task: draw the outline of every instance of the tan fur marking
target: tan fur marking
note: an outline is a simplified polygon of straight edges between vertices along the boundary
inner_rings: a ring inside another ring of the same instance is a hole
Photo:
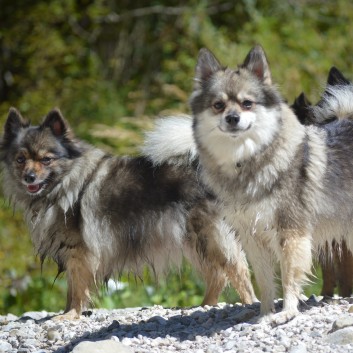
[[[87,258],[87,250],[78,248],[70,250],[70,254],[68,258],[66,271],[67,271],[68,292],[67,293],[67,305],[64,313],[72,312],[74,310],[78,314],[80,314],[90,301],[90,289],[94,288],[95,280],[94,275],[90,269],[90,264]]]
[[[281,232],[281,238],[285,239],[282,244],[281,261],[280,259],[281,269],[282,285],[284,293],[284,311],[297,312],[298,300],[301,294],[301,288],[307,281],[307,275],[311,273],[312,258],[311,243],[311,237],[307,230],[303,229],[290,229]]]
[[[231,263],[227,263],[225,267],[225,271],[227,274],[229,280],[233,287],[237,289],[240,299],[243,304],[251,304],[258,301],[252,285],[251,279],[249,271],[249,267],[248,266],[244,257],[245,262],[239,261],[235,266]]]

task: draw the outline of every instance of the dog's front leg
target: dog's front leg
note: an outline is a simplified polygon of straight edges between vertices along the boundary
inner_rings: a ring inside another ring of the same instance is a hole
[[[254,272],[256,281],[260,290],[261,312],[260,311],[261,316],[266,316],[274,311],[274,301],[276,293],[274,261],[274,257],[270,249],[266,246],[266,242],[261,235],[249,236],[241,234],[241,241]]]
[[[299,313],[298,306],[300,296],[302,292],[302,287],[307,281],[307,276],[311,273],[312,257],[311,234],[307,230],[299,229],[292,229],[282,231],[279,238],[281,255],[280,256],[281,273],[284,301],[283,311],[273,316],[273,322],[277,324],[281,324],[290,320]]]
[[[95,277],[92,268],[92,260],[89,256],[87,250],[83,249],[70,249],[66,267],[68,289],[67,294],[67,301],[65,313],[54,318],[57,320],[66,320],[79,319],[82,312],[90,300],[90,292],[95,282]]]

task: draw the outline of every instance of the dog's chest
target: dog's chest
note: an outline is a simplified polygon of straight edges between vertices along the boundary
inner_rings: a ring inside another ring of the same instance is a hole
[[[55,225],[56,220],[58,215],[56,207],[44,207],[40,208],[31,208],[26,211],[25,216],[26,221],[30,230],[32,241],[37,248],[44,240],[49,238],[49,236],[52,232],[52,230]]]
[[[278,230],[278,218],[277,203],[273,197],[267,197],[258,202],[254,201],[243,203],[241,199],[234,199],[231,201],[228,199],[224,206],[224,212],[227,222],[231,224],[238,232],[241,238],[246,238],[250,237],[264,241],[268,238],[272,238],[276,237]]]
[[[275,191],[275,186],[278,176],[276,170],[267,167],[259,169],[256,173],[252,172],[248,167],[239,164],[233,166],[233,170],[232,173],[226,174],[216,170],[212,173],[208,173],[205,177],[206,184],[210,185],[218,197],[223,200],[228,204],[234,204],[238,208],[246,210],[250,215],[257,212],[253,211],[260,208],[268,209],[262,205],[273,204],[273,195]]]

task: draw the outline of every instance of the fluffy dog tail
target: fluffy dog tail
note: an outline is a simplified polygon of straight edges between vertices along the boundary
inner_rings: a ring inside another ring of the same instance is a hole
[[[311,107],[312,112],[317,122],[324,122],[328,120],[333,118],[342,119],[353,119],[353,84],[344,84],[342,85],[328,85],[325,90],[325,92],[320,101],[318,105]]]
[[[163,163],[178,164],[176,165],[190,164],[197,160],[198,158],[196,145],[193,136],[192,117],[185,115],[181,115],[179,116],[174,116],[157,119],[153,130],[146,133],[144,143],[142,147],[142,153],[153,161],[154,165],[159,165]]]

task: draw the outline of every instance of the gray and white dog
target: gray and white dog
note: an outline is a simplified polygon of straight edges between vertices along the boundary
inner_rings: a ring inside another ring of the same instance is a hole
[[[352,106],[349,104],[347,108],[335,106],[328,111],[327,107],[335,101],[335,96],[340,97],[340,103],[349,101],[346,99],[342,99],[342,90],[348,90],[347,98],[353,94],[348,92],[352,89],[352,84],[334,65],[329,71],[326,86],[321,98],[314,107],[303,92],[297,97],[291,107],[299,120],[304,125],[315,125],[319,126],[330,123],[338,119],[344,119],[349,118],[352,113]],[[336,286],[339,295],[343,297],[349,297],[353,292],[353,255],[347,248],[346,242],[344,240],[340,243],[334,240],[331,246],[327,246],[320,251],[318,260],[321,266],[323,283],[321,293],[321,295],[330,297],[334,296]],[[334,94],[328,101],[329,95],[335,85]]]
[[[284,301],[283,312],[265,317],[276,323],[286,322],[298,313],[298,305],[303,286],[311,273],[312,254],[335,238],[339,242],[345,240],[349,249],[353,251],[353,161],[351,154],[353,147],[353,121],[349,119],[338,120],[322,126],[303,126],[283,99],[272,82],[269,66],[264,51],[259,45],[250,51],[242,65],[234,69],[223,67],[211,52],[206,49],[200,51],[196,68],[195,86],[190,100],[193,116],[193,130],[202,169],[201,174],[204,182],[215,194],[222,204],[223,213],[232,228],[236,229],[242,245],[251,264],[261,293],[261,314],[266,315],[274,311],[276,264],[280,264]],[[323,121],[336,115],[350,117],[353,111],[353,86],[335,87],[328,87],[320,105],[313,110],[316,120]],[[191,119],[186,123],[191,129]],[[163,160],[157,154],[156,159]]]
[[[39,126],[31,126],[14,107],[9,112],[0,146],[0,159],[3,163],[4,191],[13,204],[23,208],[34,246],[42,261],[47,257],[51,258],[58,264],[59,272],[66,271],[68,286],[66,311],[61,319],[77,318],[89,302],[91,290],[98,284],[106,281],[112,276],[127,272],[140,276],[143,269],[147,264],[157,277],[165,273],[173,266],[180,266],[182,258],[186,257],[207,283],[203,304],[216,305],[219,296],[228,280],[238,291],[243,302],[250,303],[256,300],[246,260],[233,231],[222,219],[212,196],[200,183],[197,172],[198,161],[194,151],[174,149],[170,160],[155,167],[148,155],[137,157],[119,157],[108,154],[75,138],[67,122],[57,109],[51,110]],[[183,134],[185,139],[192,138],[189,128],[189,135]],[[147,139],[153,140],[153,132]]]

